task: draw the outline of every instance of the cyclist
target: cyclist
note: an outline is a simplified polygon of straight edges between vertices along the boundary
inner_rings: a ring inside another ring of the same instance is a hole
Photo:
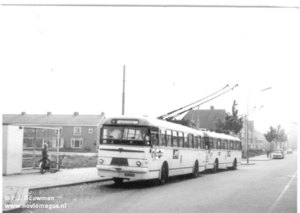
[[[44,148],[42,152],[42,159],[38,162],[43,162],[41,166],[42,167],[46,166],[47,164],[47,160],[49,164],[51,162],[48,158],[48,145],[46,144],[44,144]]]

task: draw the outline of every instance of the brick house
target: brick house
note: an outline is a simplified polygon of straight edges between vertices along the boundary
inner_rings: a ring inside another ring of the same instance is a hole
[[[224,123],[226,115],[226,111],[223,109],[214,109],[214,107],[212,105],[210,109],[196,110],[192,110],[187,113],[183,118],[183,120],[190,120],[194,121],[194,122],[198,128],[202,129],[213,130],[213,131],[216,130],[216,122],[217,124],[219,120]]]
[[[54,115],[49,112],[43,115],[29,114],[23,112],[20,114],[3,114],[3,123],[13,125],[25,126],[24,131],[23,149],[31,149],[34,147],[37,149],[42,149],[43,144],[47,143],[50,151],[52,149],[57,149],[57,141],[59,138],[59,147],[61,151],[86,151],[97,152],[97,148],[99,144],[100,129],[105,118],[104,112],[100,115],[79,115],[78,111],[71,115]],[[47,127],[57,127],[62,128],[59,130],[36,129],[36,131],[26,127],[30,126]]]

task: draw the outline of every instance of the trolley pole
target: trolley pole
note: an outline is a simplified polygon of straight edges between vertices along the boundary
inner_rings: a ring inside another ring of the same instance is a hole
[[[123,89],[122,104],[122,115],[126,114],[125,113],[125,64],[123,67]]]

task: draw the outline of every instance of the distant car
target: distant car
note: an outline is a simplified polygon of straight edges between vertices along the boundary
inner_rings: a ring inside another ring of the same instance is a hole
[[[284,154],[283,150],[275,150],[272,154],[272,158],[275,159],[283,159],[284,158]]]
[[[287,154],[290,154],[288,153],[293,154],[293,149],[292,148],[288,148],[287,150]]]

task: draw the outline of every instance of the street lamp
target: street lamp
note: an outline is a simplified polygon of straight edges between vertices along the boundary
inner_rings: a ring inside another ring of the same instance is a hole
[[[249,108],[249,100],[250,94],[248,94],[247,101],[247,113],[245,117],[245,131],[244,135],[245,133],[246,145],[246,152],[247,164],[249,164],[249,146],[248,148],[249,142],[249,133],[248,135],[249,128],[248,124]],[[269,87],[264,89],[263,89],[258,92],[261,92],[271,89],[271,87]]]

